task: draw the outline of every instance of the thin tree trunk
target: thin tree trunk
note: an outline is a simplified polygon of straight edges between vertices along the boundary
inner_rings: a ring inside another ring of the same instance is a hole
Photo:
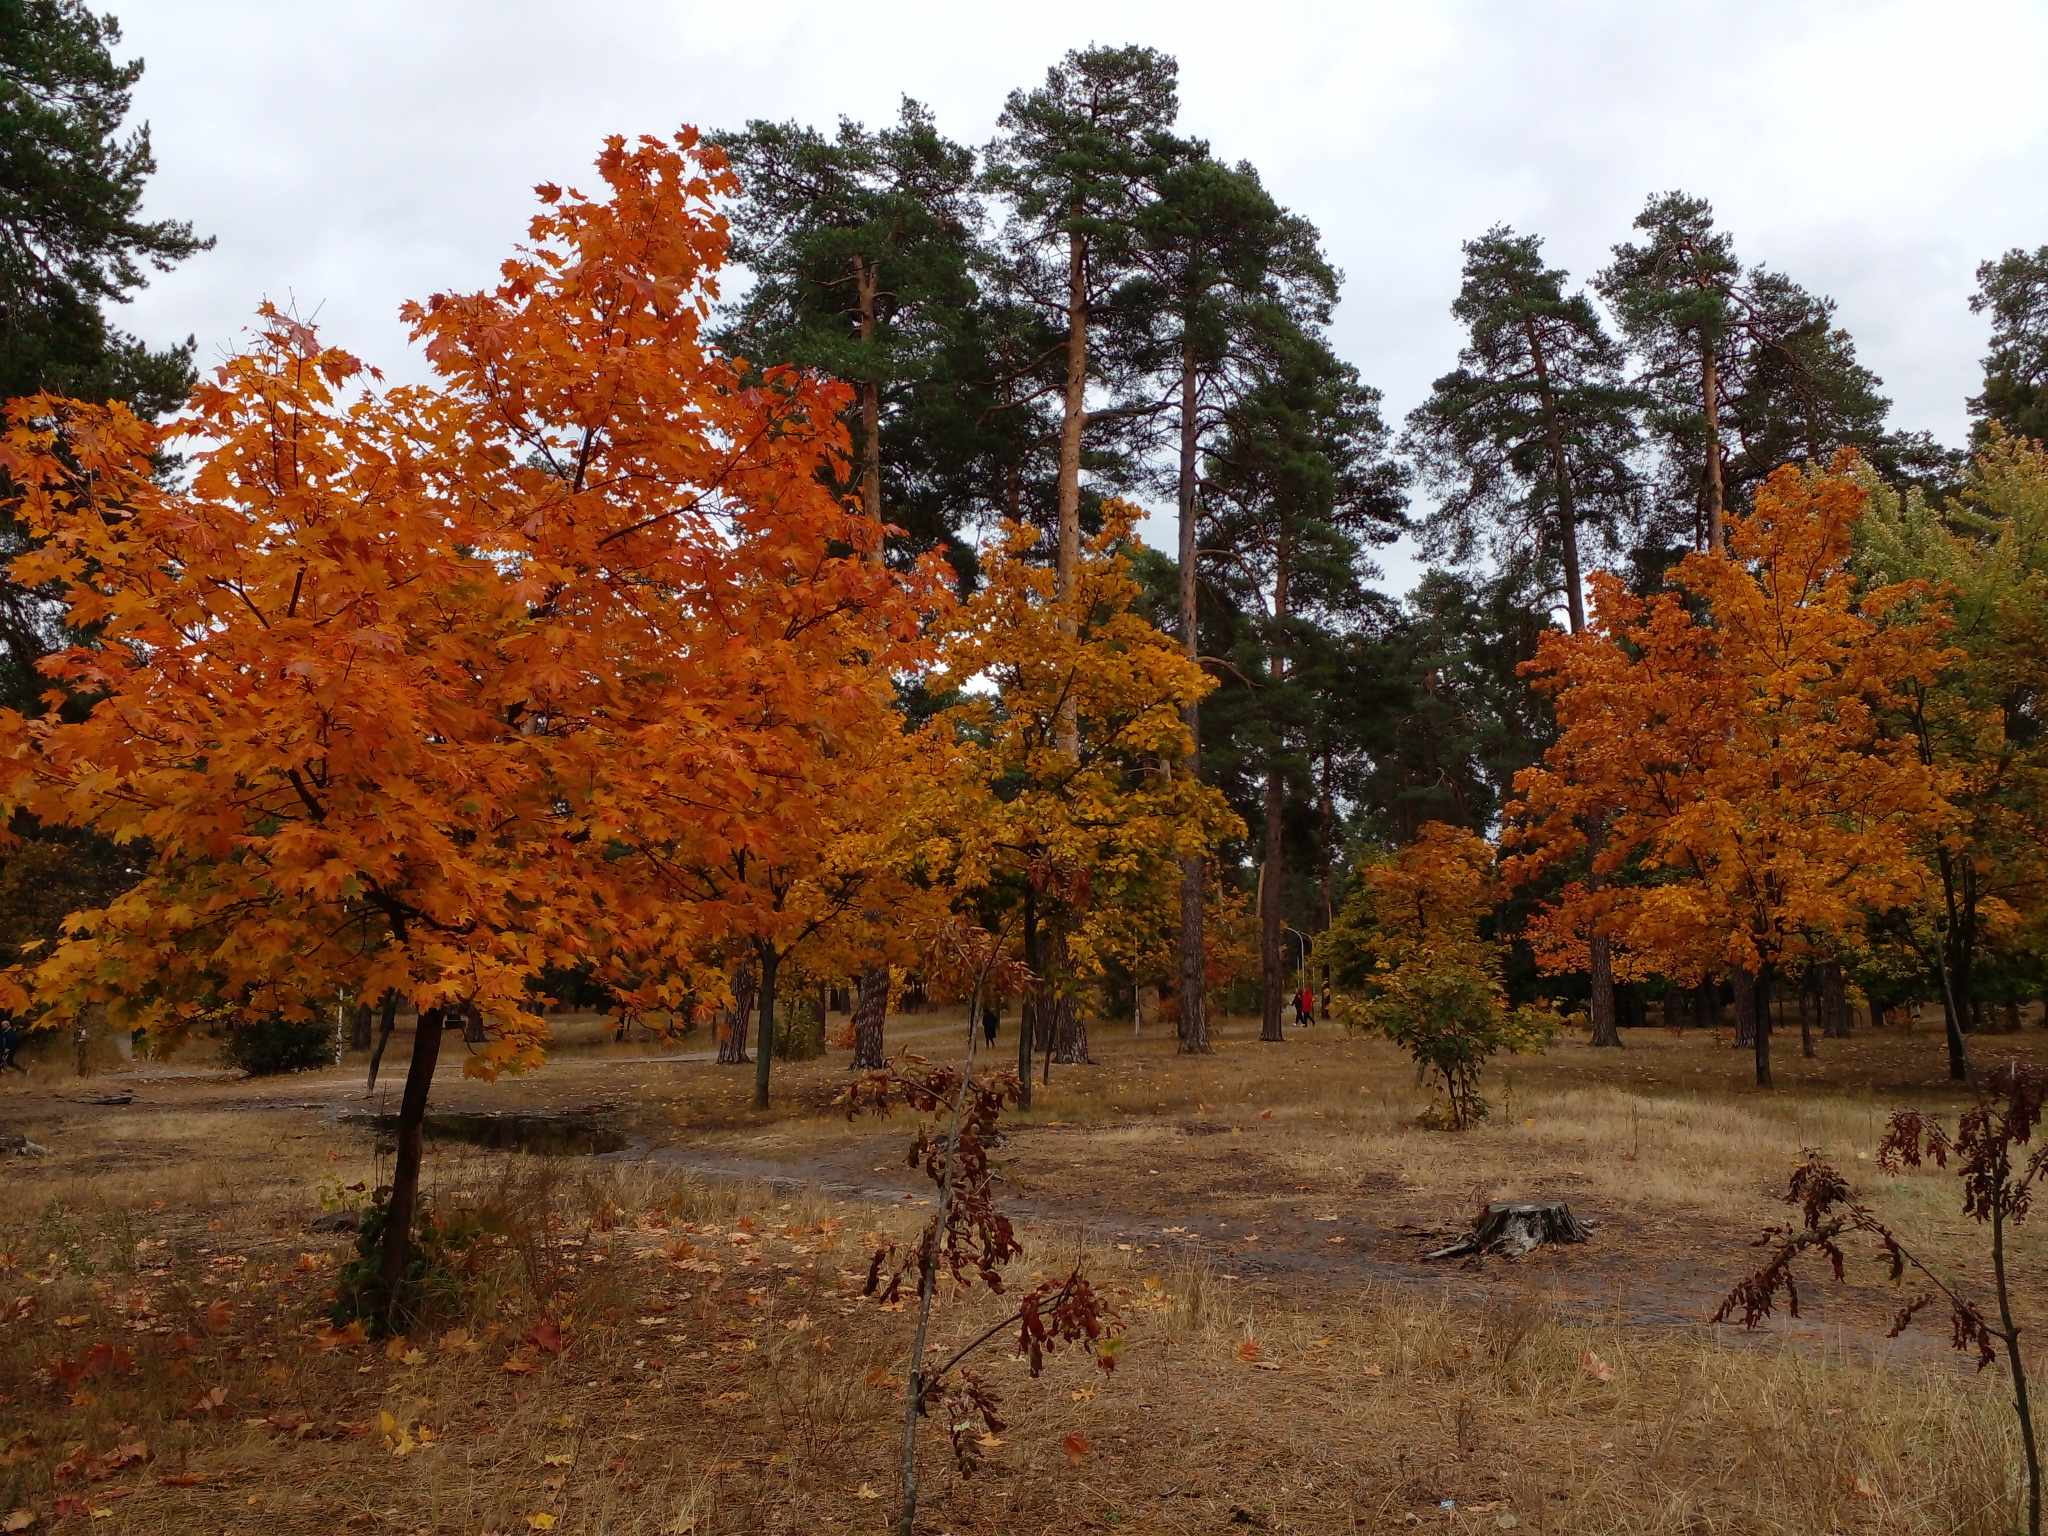
[[[864,971],[860,977],[853,1017],[854,1048],[852,1066],[856,1070],[881,1068],[884,1064],[884,1031],[889,982],[888,970],[877,966]]]
[[[383,994],[377,1038],[372,1049],[367,1071],[366,1096],[374,1091],[382,1057],[395,1029],[398,997],[394,990],[388,990]]]
[[[869,351],[875,328],[875,300],[878,283],[878,268],[856,255],[853,260],[860,341],[863,345],[863,379],[859,386],[861,430],[861,498],[863,511],[867,518],[879,524],[881,517],[879,420],[879,382],[874,376],[874,360]]]
[[[1753,1046],[1756,1016],[1756,986],[1753,974],[1743,969],[1737,969],[1731,973],[1736,1034],[1735,1042],[1738,1048]]]
[[[2003,1029],[2008,1032],[2017,1032],[2020,1028],[2019,1005],[2016,999],[2009,998],[2003,1004]]]
[[[387,1310],[385,1322],[392,1327],[398,1325],[404,1302],[404,1279],[411,1255],[418,1202],[425,1116],[445,1023],[445,1009],[431,1008],[416,1017],[414,1045],[402,1096],[396,1139],[396,1148],[380,1257],[380,1277]]]
[[[1583,633],[1585,623],[1574,490],[1554,392],[1550,385],[1546,354],[1532,315],[1524,313],[1523,322],[1543,413],[1546,446],[1551,468],[1558,521],[1558,532],[1570,632],[1575,635]]]
[[[1057,480],[1058,537],[1055,594],[1063,600],[1072,592],[1079,560],[1079,481],[1085,415],[1088,315],[1086,239],[1079,231],[1069,234],[1068,336]],[[1056,729],[1059,748],[1072,758],[1079,755],[1078,709],[1071,697],[1063,703]],[[1071,632],[1071,620],[1063,620]]]
[[[1801,1050],[1803,1059],[1812,1059],[1816,1056],[1812,1018],[1818,998],[1817,980],[1810,967],[1802,977],[1798,990],[1797,1004],[1801,1035]]]
[[[1029,1109],[1031,1104],[1034,1038],[1042,993],[1042,974],[1039,954],[1036,891],[1027,881],[1023,901],[1022,929],[1025,964],[1031,976],[1025,985],[1020,1008],[1018,1032],[1018,1073],[1020,1085],[1019,1108]]]
[[[1712,1029],[1718,1025],[1720,1014],[1719,985],[1716,979],[1710,978],[1695,985],[1692,991],[1692,1006],[1695,1025],[1702,1029]]]
[[[734,979],[732,1005],[720,1030],[717,1060],[721,1065],[747,1065],[746,1039],[756,994],[756,978],[752,963],[743,963]]]
[[[1719,404],[1719,386],[1718,369],[1712,338],[1702,337],[1703,372],[1703,407],[1702,414],[1705,442],[1705,483],[1708,549],[1714,554],[1726,553],[1724,493],[1718,416]]]
[[[1183,655],[1194,665],[1198,657],[1198,556],[1197,456],[1198,450],[1197,381],[1192,340],[1183,338],[1178,496],[1179,618]],[[1210,1051],[1206,1002],[1205,914],[1206,874],[1204,858],[1188,853],[1181,861],[1179,954],[1179,1048],[1183,1053],[1204,1054]],[[1200,710],[1198,702],[1191,700],[1181,710],[1190,745],[1187,772],[1199,779]]]
[[[2004,1235],[2004,1206],[1998,1199],[1991,1200],[1992,1248],[1995,1284],[2010,1375],[2015,1395],[2014,1402],[2028,1475],[2028,1536],[2040,1536],[2041,1498],[2041,1469],[2031,1410],[2027,1375],[2019,1345],[2019,1329],[2011,1310]]]
[[[1262,1002],[1261,1041],[1283,1042],[1283,987],[1286,970],[1282,953],[1285,868],[1283,837],[1284,785],[1280,760],[1282,745],[1277,727],[1268,751],[1264,789],[1263,847],[1259,889],[1261,934]],[[1284,684],[1288,671],[1286,628],[1289,616],[1291,548],[1288,531],[1283,527],[1277,544],[1274,580],[1273,630],[1268,649],[1269,686],[1276,690]]]
[[[1831,1038],[1845,1038],[1851,1033],[1852,1024],[1843,969],[1840,961],[1828,961],[1821,967],[1821,1014],[1824,1034]]]
[[[368,1001],[359,1003],[353,1011],[350,1041],[350,1049],[358,1051],[370,1050],[372,1043],[372,1009]]]
[[[769,1090],[775,1035],[776,980],[781,956],[773,946],[762,942],[757,948],[760,964],[759,1035],[756,1043],[754,1107],[761,1110],[769,1107]]]
[[[1773,973],[1769,964],[1760,969],[1754,989],[1755,1019],[1752,1036],[1757,1087],[1768,1088],[1773,1086],[1770,1052],[1772,1018],[1770,1010]]]

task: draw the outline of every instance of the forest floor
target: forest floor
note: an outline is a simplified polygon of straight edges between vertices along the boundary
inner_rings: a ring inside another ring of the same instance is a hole
[[[1003,1347],[984,1357],[1008,1423],[971,1477],[953,1469],[940,1428],[923,1428],[921,1531],[1164,1531],[1967,1532],[2013,1529],[2016,1452],[2001,1370],[1973,1375],[1932,1313],[1900,1340],[1885,1338],[1898,1302],[1876,1259],[1853,1252],[1844,1284],[1810,1270],[1801,1315],[1750,1334],[1705,1322],[1745,1268],[1803,1147],[1827,1151],[1877,1209],[1980,1295],[1987,1267],[1950,1175],[1882,1175],[1871,1156],[1890,1107],[1957,1108],[1936,1029],[1862,1031],[1801,1060],[1796,1029],[1777,1038],[1778,1089],[1760,1094],[1726,1037],[1638,1029],[1613,1053],[1570,1042],[1496,1068],[1487,1123],[1457,1136],[1416,1124],[1429,1095],[1391,1048],[1319,1026],[1268,1046],[1230,1020],[1210,1058],[1178,1058],[1169,1039],[1098,1029],[1093,1067],[1056,1067],[998,1150],[1001,1198],[1027,1246],[1012,1283],[1085,1263],[1126,1321],[1128,1345],[1113,1376],[1062,1353],[1036,1382]],[[434,1090],[449,1135],[428,1150],[428,1200],[479,1228],[429,1323],[388,1343],[330,1327],[324,1312],[352,1239],[314,1224],[358,1202],[386,1165],[376,1112],[395,1110],[407,1039],[396,1039],[374,1101],[363,1100],[362,1065],[252,1082],[179,1060],[75,1078],[45,1065],[0,1087],[0,1125],[49,1149],[6,1163],[0,1217],[0,1529],[130,1532],[866,1532],[889,1528],[910,1316],[860,1297],[874,1243],[913,1231],[929,1192],[906,1162],[910,1119],[847,1121],[830,1103],[847,1078],[845,1052],[776,1065],[774,1110],[751,1109],[752,1071],[715,1066],[693,1042],[614,1045],[597,1020],[563,1020],[548,1068],[524,1079],[478,1084],[448,1060]],[[1488,1199],[1563,1199],[1596,1227],[1590,1244],[1475,1265],[1422,1262]],[[2048,1240],[2021,1229],[2015,1283],[2023,1320],[2048,1310]],[[891,1048],[957,1057],[961,1024],[928,1014],[890,1021]],[[987,1296],[944,1296],[934,1333],[957,1344],[1001,1316]],[[2048,1031],[1976,1038],[1978,1061],[2048,1054]],[[549,1154],[468,1144],[534,1138]]]

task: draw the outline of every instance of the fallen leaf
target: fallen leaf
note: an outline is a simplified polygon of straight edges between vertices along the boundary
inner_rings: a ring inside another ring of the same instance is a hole
[[[1062,1439],[1062,1447],[1071,1465],[1077,1466],[1089,1455],[1092,1448],[1089,1441],[1078,1432],[1070,1432]]]
[[[1581,1355],[1581,1367],[1584,1372],[1595,1380],[1604,1383],[1611,1381],[1613,1372],[1612,1367],[1591,1350],[1584,1350]]]
[[[562,1467],[572,1466],[574,1459],[574,1453],[558,1453],[544,1454],[541,1459],[544,1465]]]
[[[528,1525],[531,1529],[544,1531],[552,1529],[556,1523],[556,1516],[547,1512],[536,1512],[529,1515],[528,1520]]]
[[[856,1490],[854,1496],[862,1500],[877,1500],[882,1496],[870,1484],[863,1482]]]
[[[37,1515],[32,1509],[18,1508],[0,1518],[0,1532],[12,1534],[29,1530],[37,1522]]]
[[[1254,1337],[1248,1335],[1237,1345],[1236,1356],[1242,1361],[1249,1363],[1258,1361],[1262,1355],[1262,1348]]]

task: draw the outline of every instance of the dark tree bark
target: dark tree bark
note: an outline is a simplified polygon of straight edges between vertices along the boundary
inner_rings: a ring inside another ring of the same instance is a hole
[[[1183,340],[1178,490],[1179,619],[1183,653],[1192,664],[1198,658],[1198,525],[1197,480],[1198,438],[1196,357],[1191,336]],[[1181,864],[1179,952],[1179,1050],[1201,1055],[1210,1051],[1206,1003],[1204,904],[1206,884],[1205,860],[1198,854],[1185,855]],[[1183,722],[1193,745],[1186,772],[1199,775],[1200,709],[1192,700],[1183,707]]]
[[[376,1042],[372,1050],[367,1073],[366,1094],[374,1091],[382,1057],[395,1029],[398,996],[396,992],[387,990],[382,999],[381,1014]]]
[[[1718,980],[1708,979],[1697,984],[1692,990],[1692,1006],[1695,1025],[1703,1029],[1714,1029],[1719,1023],[1721,1010]]]
[[[1757,1086],[1763,1088],[1773,1087],[1770,1048],[1772,1027],[1771,1000],[1773,975],[1772,968],[1766,964],[1758,975],[1754,988],[1755,1017],[1752,1038],[1753,1043]]]
[[[859,980],[857,1001],[853,1013],[854,1050],[852,1065],[855,1069],[880,1069],[884,1064],[884,1029],[889,977],[887,970],[881,967],[873,967],[863,972]]]
[[[1821,967],[1822,1018],[1825,1034],[1831,1038],[1846,1038],[1851,1032],[1852,1022],[1844,972],[1840,962],[1830,960]]]
[[[1753,1046],[1754,1042],[1757,1003],[1755,979],[1749,971],[1738,969],[1731,973],[1737,1048]]]
[[[1674,984],[1667,987],[1662,998],[1663,1021],[1666,1028],[1675,1031],[1682,1029],[1685,1020],[1686,994]]]
[[[1589,940],[1589,953],[1591,980],[1589,1011],[1591,1026],[1591,1045],[1598,1047],[1620,1047],[1623,1042],[1619,1033],[1609,939],[1604,933],[1594,933]]]
[[[413,1050],[403,1092],[397,1129],[397,1141],[379,1269],[387,1310],[386,1322],[397,1327],[405,1299],[403,1295],[404,1277],[410,1260],[418,1200],[425,1114],[446,1021],[446,1010],[437,1008],[424,1011],[416,1020]]]
[[[749,1060],[746,1048],[747,1034],[756,995],[756,978],[753,965],[743,964],[734,978],[732,1003],[729,1011],[720,1026],[717,1059],[721,1065],[746,1065]]]
[[[372,1008],[368,1002],[360,1002],[353,1011],[351,1022],[350,1049],[364,1052],[372,1047]]]
[[[1814,1043],[1813,1017],[1818,999],[1818,982],[1812,967],[1808,967],[1797,988],[1797,1005],[1801,1036],[1802,1058],[1813,1059],[1816,1054]]]
[[[759,1033],[756,1044],[754,1106],[759,1110],[769,1107],[769,1088],[774,1046],[776,985],[781,955],[772,945],[762,943],[757,946],[760,970]]]

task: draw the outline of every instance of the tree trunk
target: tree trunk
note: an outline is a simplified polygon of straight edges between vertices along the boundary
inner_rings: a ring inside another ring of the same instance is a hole
[[[354,1010],[351,1023],[350,1049],[357,1051],[368,1051],[372,1045],[372,1007],[367,1001],[358,1004]]]
[[[884,1031],[889,982],[888,969],[877,966],[864,971],[859,978],[857,999],[853,1013],[854,1050],[852,1063],[853,1069],[880,1069],[884,1064]]]
[[[1546,444],[1552,474],[1570,634],[1578,635],[1586,628],[1576,524],[1575,490],[1569,468],[1555,396],[1550,385],[1545,351],[1532,314],[1524,314],[1523,321],[1543,413]]]
[[[1756,1085],[1761,1088],[1773,1087],[1770,1055],[1772,968],[1767,965],[1761,969],[1754,987],[1755,1018],[1752,1039],[1754,1050]]]
[[[860,340],[863,344],[863,379],[859,386],[861,430],[861,495],[862,509],[867,518],[879,524],[881,519],[879,424],[879,381],[874,377],[875,361],[868,351],[875,329],[875,300],[878,283],[878,268],[856,255],[853,259]]]
[[[366,1094],[374,1091],[382,1057],[395,1029],[398,995],[394,990],[386,990],[381,1001],[381,1013],[376,1041],[372,1049],[367,1071]]]
[[[1035,889],[1027,881],[1023,901],[1022,938],[1025,964],[1031,976],[1025,985],[1020,1005],[1018,1031],[1018,1073],[1020,1084],[1019,1108],[1030,1109],[1032,1087],[1032,1057],[1041,986],[1036,897]]]
[[[734,979],[732,1005],[720,1027],[717,1059],[720,1064],[747,1065],[746,1038],[756,993],[755,971],[750,962],[742,965]]]
[[[1821,967],[1821,1013],[1825,1035],[1831,1038],[1845,1038],[1851,1033],[1851,1018],[1843,967],[1838,961],[1829,961]]]
[[[396,1329],[402,1318],[404,1281],[412,1250],[423,1152],[424,1120],[446,1020],[444,1008],[423,1010],[416,1019],[414,1045],[403,1091],[396,1136],[396,1148],[379,1267],[388,1325]]]
[[[1662,1007],[1664,1026],[1671,1031],[1681,1030],[1684,1024],[1685,994],[1675,985],[1667,985],[1662,1000]]]
[[[464,1041],[468,1044],[483,1044],[486,1039],[484,1019],[479,1008],[474,1003],[464,1005],[462,1012]]]
[[[1264,789],[1263,845],[1259,889],[1261,932],[1262,1000],[1261,1041],[1283,1042],[1283,988],[1286,969],[1282,955],[1284,883],[1282,743],[1277,725],[1268,752]],[[1283,528],[1277,544],[1274,580],[1273,629],[1268,648],[1269,685],[1276,689],[1284,684],[1288,670],[1286,627],[1289,615],[1291,547],[1287,529]]]
[[[1801,1035],[1801,1052],[1804,1059],[1812,1059],[1816,1056],[1812,1018],[1818,999],[1818,982],[1810,966],[1799,983],[1797,1004]]]
[[[1720,1015],[1719,985],[1717,980],[1711,978],[1697,983],[1692,989],[1692,1012],[1695,1026],[1705,1030],[1718,1026]]]
[[[1619,1033],[1609,938],[1603,933],[1596,932],[1589,937],[1590,981],[1589,1013],[1591,1025],[1591,1045],[1598,1047],[1620,1047],[1623,1043]]]
[[[1746,970],[1738,969],[1731,973],[1736,1040],[1737,1047],[1753,1046],[1756,1016],[1756,988],[1754,975]]]
[[[2009,998],[2003,1004],[2003,1029],[2008,1032],[2017,1032],[2020,1028],[2019,1004],[2016,999]]]
[[[1183,336],[1178,494],[1179,619],[1183,654],[1193,665],[1199,656],[1198,635],[1197,379],[1192,341]],[[1210,1050],[1206,1005],[1205,913],[1206,873],[1203,857],[1189,853],[1181,861],[1178,973],[1180,1009],[1179,1048],[1183,1053],[1204,1054]],[[1187,772],[1199,780],[1200,711],[1198,702],[1190,700],[1181,711],[1190,746]]]
[[[1718,418],[1719,402],[1718,368],[1712,338],[1702,336],[1703,371],[1703,424],[1705,440],[1705,490],[1708,548],[1711,553],[1726,553],[1724,525],[1724,491]]]
[[[781,956],[773,946],[763,943],[756,946],[760,964],[759,1034],[756,1042],[754,1108],[761,1109],[769,1108],[769,1088],[775,1037],[776,980]]]
[[[1066,348],[1066,370],[1056,488],[1058,536],[1055,594],[1063,600],[1071,593],[1079,558],[1079,476],[1085,418],[1088,312],[1086,240],[1078,231],[1069,234],[1068,334]],[[1072,758],[1079,754],[1077,705],[1071,698],[1062,704],[1056,729],[1059,748]]]

